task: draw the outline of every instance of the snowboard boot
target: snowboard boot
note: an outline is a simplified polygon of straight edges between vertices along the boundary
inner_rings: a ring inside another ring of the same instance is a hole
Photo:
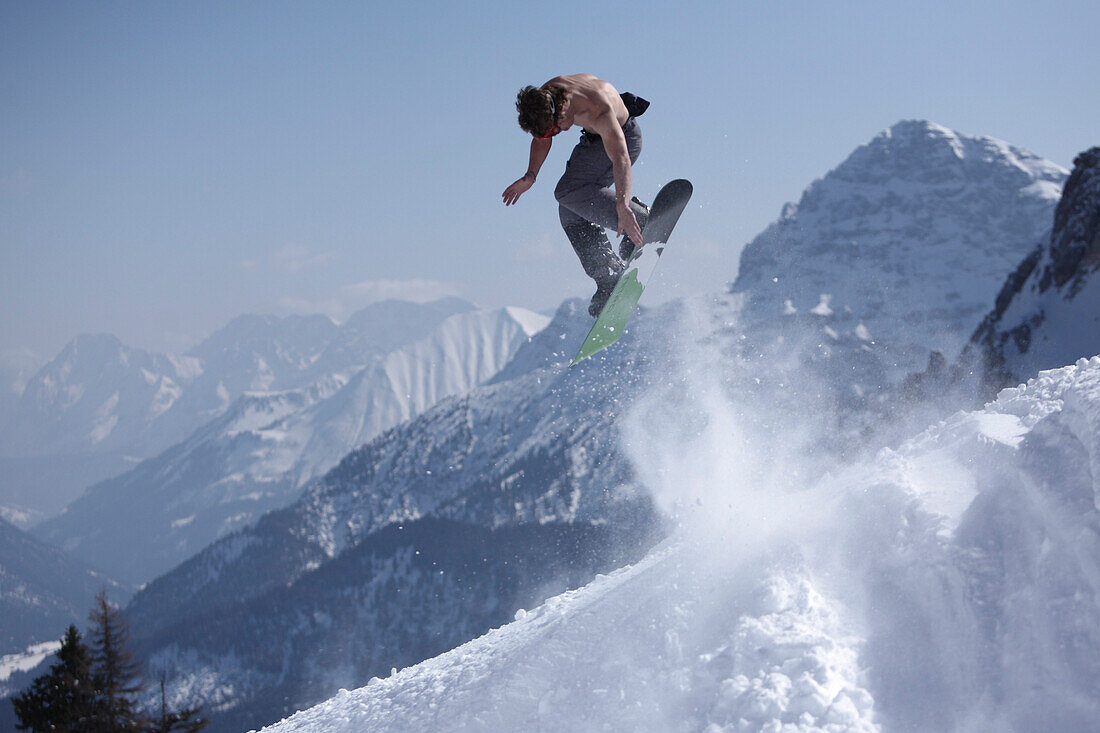
[[[639,225],[643,232],[649,215],[649,208],[638,199],[632,196],[631,202],[637,206],[631,206]],[[623,262],[628,263],[635,249],[635,244],[631,241],[629,237],[624,235],[619,245],[619,255]]]
[[[617,276],[597,282],[597,289],[590,301],[588,311],[591,317],[598,318],[618,282],[621,271]]]
[[[624,269],[623,263],[615,254],[602,227],[585,221],[564,225],[565,231],[587,275],[597,282],[597,290],[590,303],[589,312],[594,318],[598,316]]]

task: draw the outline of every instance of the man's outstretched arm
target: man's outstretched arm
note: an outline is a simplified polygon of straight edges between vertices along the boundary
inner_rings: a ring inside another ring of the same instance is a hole
[[[523,176],[508,187],[503,194],[503,200],[506,206],[514,204],[524,192],[531,188],[535,181],[538,173],[547,157],[552,145],[552,138],[541,139],[535,138],[531,143],[528,171]]]

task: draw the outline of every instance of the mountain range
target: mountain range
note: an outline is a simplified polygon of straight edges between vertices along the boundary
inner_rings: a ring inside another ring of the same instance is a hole
[[[22,446],[10,461],[139,455],[189,414],[200,424],[130,470],[95,486],[36,532],[144,585],[127,608],[138,652],[166,675],[170,705],[205,703],[214,731],[260,726],[347,688],[367,685],[287,721],[281,731],[632,727],[641,730],[800,726],[851,730],[964,728],[975,719],[1014,729],[1084,729],[1095,717],[1097,588],[1095,483],[1091,479],[1100,368],[1091,329],[1074,328],[1093,315],[1100,148],[1079,155],[1073,173],[1002,141],[966,136],[930,122],[904,120],[876,137],[814,183],[745,249],[732,289],[641,310],[615,348],[572,368],[565,366],[589,325],[582,301],[565,301],[551,320],[519,309],[481,311],[454,299],[427,306],[387,303],[340,326],[326,320],[242,317],[181,358],[128,350],[109,337],[81,337],[28,382],[17,412],[53,455]],[[977,349],[990,384],[1035,377],[1039,368],[1066,366],[932,424],[921,404],[936,387],[929,374],[950,361],[960,372]],[[14,527],[0,525],[0,535],[44,546]]]
[[[30,524],[57,513],[92,484],[124,472],[180,442],[228,410],[233,402],[248,392],[305,389],[331,376],[345,379],[395,349],[425,338],[448,317],[476,310],[474,305],[454,297],[427,304],[384,302],[372,304],[339,326],[326,316],[240,316],[182,355],[166,355],[128,347],[108,334],[78,336],[27,381],[17,404],[0,426],[0,505],[14,516],[28,516]]]
[[[688,299],[639,313],[616,349],[570,370],[564,367],[588,323],[573,300],[562,305],[551,324],[526,344],[489,384],[452,398],[365,444],[308,487],[298,501],[215,543],[144,589],[128,608],[146,654],[172,670],[171,693],[182,700],[207,697],[225,729],[263,722],[278,711],[266,694],[274,688],[293,708],[324,692],[301,681],[324,678],[330,688],[418,656],[424,648],[382,629],[326,623],[328,617],[370,618],[379,601],[359,597],[357,609],[318,605],[318,596],[293,589],[328,587],[358,588],[401,567],[398,548],[370,566],[349,559],[392,528],[430,521],[455,521],[469,533],[508,528],[528,537],[528,556],[547,554],[538,526],[603,524],[646,541],[620,551],[635,554],[671,530],[681,509],[716,499],[697,491],[722,475],[787,491],[836,472],[851,443],[873,448],[857,429],[842,433],[832,429],[869,411],[896,408],[898,422],[904,418],[896,393],[906,374],[923,366],[934,352],[959,353],[1019,261],[1049,232],[1064,169],[990,138],[970,138],[928,122],[902,122],[880,135],[818,181],[743,253],[740,273],[730,293]],[[335,676],[309,675],[295,665],[296,649],[345,649],[351,632],[386,648]],[[226,645],[247,626],[282,630],[280,638],[308,638],[262,651]],[[422,593],[430,575],[403,570],[401,593]],[[501,609],[494,605],[465,628],[486,630],[499,621]],[[205,636],[202,618],[241,619]],[[466,592],[478,597],[484,587],[471,585]],[[272,666],[272,652],[286,663]],[[452,604],[470,603],[461,593]]]
[[[307,482],[331,469],[346,453],[386,429],[411,418],[447,395],[462,394],[493,376],[524,342],[546,325],[548,318],[523,309],[469,310],[438,319],[454,308],[452,302],[427,306],[389,304],[384,325],[350,320],[338,342],[329,337],[318,358],[293,361],[295,370],[272,381],[270,385],[291,384],[301,371],[312,370],[317,381],[308,386],[277,391],[246,392],[214,419],[181,442],[119,476],[94,485],[58,515],[35,528],[35,534],[105,569],[112,576],[142,585],[179,564],[217,538],[249,524],[264,513],[293,501]],[[240,354],[255,354],[256,344],[249,340],[230,345],[216,334],[202,362],[211,365],[214,353],[222,355],[226,374],[247,359]],[[409,342],[409,335],[431,327],[426,337]],[[369,360],[348,375],[348,364]],[[410,322],[395,320],[411,314]]]

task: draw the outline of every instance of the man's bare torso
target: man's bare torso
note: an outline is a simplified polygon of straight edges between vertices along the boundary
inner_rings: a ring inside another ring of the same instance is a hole
[[[594,131],[597,118],[607,114],[613,115],[619,126],[625,125],[629,118],[629,113],[618,92],[613,85],[590,74],[577,74],[557,77],[547,82],[543,87],[556,86],[564,88],[567,93],[567,102],[561,113],[558,124],[561,130],[568,130],[574,124],[579,124],[587,131]]]

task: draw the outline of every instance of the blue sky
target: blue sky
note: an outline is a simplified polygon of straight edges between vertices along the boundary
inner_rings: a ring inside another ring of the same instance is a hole
[[[514,92],[562,73],[591,72],[651,100],[634,190],[646,200],[668,179],[687,176],[697,191],[646,299],[720,291],[735,275],[739,250],[809,184],[879,132],[901,119],[926,118],[970,135],[993,135],[1070,167],[1074,154],[1100,142],[1098,3],[1090,2],[568,2],[545,3],[323,2],[41,2],[4,0],[0,10],[0,352],[25,347],[48,359],[78,332],[111,332],[132,346],[179,351],[241,313],[327,312],[339,318],[375,298],[457,294],[487,306],[512,304],[543,310],[592,290],[558,226],[552,188],[574,141],[572,132],[558,138],[537,184],[514,208],[501,205],[500,192],[526,170],[528,139],[515,124]]]

